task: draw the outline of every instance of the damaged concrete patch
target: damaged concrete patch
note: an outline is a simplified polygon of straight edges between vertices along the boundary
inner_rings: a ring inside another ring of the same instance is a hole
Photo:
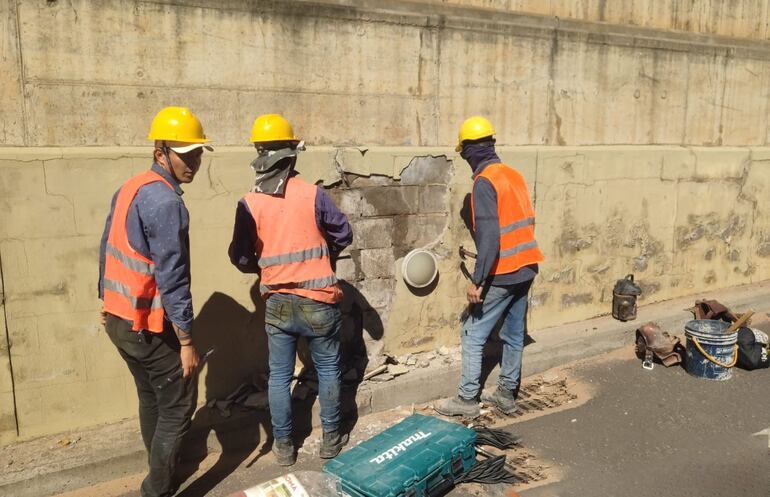
[[[562,308],[566,308],[588,304],[592,303],[594,299],[593,294],[589,293],[580,293],[578,294],[566,294],[562,295],[561,300]]]
[[[394,302],[397,270],[395,261],[414,249],[430,246],[440,241],[449,224],[449,185],[453,176],[453,163],[442,156],[414,156],[398,175],[367,174],[364,161],[359,161],[355,150],[335,157],[335,162],[342,181],[327,190],[343,212],[348,215],[354,232],[354,243],[338,262],[338,275],[350,285],[344,292],[356,295],[357,308],[365,309],[364,313],[375,313],[379,326],[379,333],[363,334],[369,365],[380,362],[385,351],[382,345],[384,323],[388,321]],[[410,348],[423,346],[434,338],[422,337],[405,345]],[[379,171],[392,166],[380,165]],[[346,169],[350,163],[353,171]],[[441,257],[441,250],[435,253]]]
[[[548,282],[571,283],[575,283],[575,270],[573,267],[569,267],[557,271],[551,274],[548,278]]]
[[[585,227],[580,231],[575,227],[574,223],[566,222],[564,229],[557,240],[558,247],[560,254],[575,254],[592,246],[599,233],[598,228],[594,225],[589,225]]]
[[[645,299],[654,294],[659,292],[661,289],[660,283],[656,282],[649,282],[639,281],[637,282],[641,289],[641,297],[639,298]]]
[[[401,184],[406,185],[448,185],[452,176],[452,162],[448,160],[445,156],[423,156],[413,158],[407,166],[401,171],[400,178]]]
[[[756,250],[756,254],[761,257],[765,258],[770,256],[770,236],[768,236],[763,234],[760,238],[760,240]]]
[[[546,304],[550,297],[550,292],[540,292],[531,295],[529,299],[529,305],[534,308],[540,307]]]
[[[746,219],[732,211],[725,219],[720,220],[717,213],[712,212],[704,216],[690,215],[686,226],[678,226],[676,230],[677,243],[680,249],[685,249],[692,245],[699,240],[704,239],[711,241],[719,241],[729,245],[735,238],[744,234],[747,224]]]

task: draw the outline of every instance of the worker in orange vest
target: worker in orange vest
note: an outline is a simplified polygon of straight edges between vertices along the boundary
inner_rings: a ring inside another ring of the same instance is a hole
[[[466,292],[470,310],[461,331],[462,357],[461,378],[457,396],[437,402],[435,411],[445,415],[459,415],[471,418],[478,416],[480,411],[478,401],[483,347],[497,324],[502,323],[500,332],[503,348],[497,389],[493,393],[481,395],[481,399],[507,415],[515,412],[520,379],[529,290],[543,257],[534,236],[535,217],[525,180],[518,171],[502,163],[495,150],[495,131],[491,123],[481,116],[468,118],[461,126],[456,150],[469,164],[473,172],[474,183],[471,196],[474,238],[477,250],[475,269]]]
[[[268,337],[269,359],[269,376],[268,393],[274,441],[272,449],[279,465],[294,465],[296,456],[292,437],[292,419],[290,387],[295,365],[297,339],[306,337],[319,382],[320,417],[323,430],[320,458],[334,458],[347,441],[348,435],[341,431],[340,382],[340,339],[342,291],[333,271],[338,253],[352,242],[352,232],[348,221],[322,189],[301,179],[294,170],[298,154],[304,147],[285,118],[277,114],[258,116],[254,123],[250,139],[259,154],[252,164],[256,174],[255,186],[237,205],[235,224],[229,255],[232,263],[242,272],[260,274],[260,292],[265,302],[265,326]]]
[[[148,453],[149,471],[141,486],[141,497],[172,496],[176,490],[174,473],[180,441],[189,428],[196,402],[197,384],[194,378],[199,362],[192,334],[193,313],[190,285],[189,214],[183,202],[181,184],[191,183],[199,169],[204,149],[212,151],[199,120],[188,108],[168,107],[161,110],[152,122],[148,139],[154,142],[154,161],[150,169],[128,180],[114,195],[100,247],[99,297],[103,299],[102,321],[109,336],[134,377],[139,399],[139,414],[142,437]]]

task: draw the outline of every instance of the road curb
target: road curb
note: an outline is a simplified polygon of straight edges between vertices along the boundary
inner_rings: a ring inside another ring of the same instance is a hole
[[[751,308],[758,312],[770,310],[770,281],[726,289],[648,305],[640,307],[637,320],[624,323],[614,320],[610,315],[531,332],[531,341],[525,348],[523,368],[523,376],[537,375],[551,368],[632,345],[636,328],[648,321],[655,321],[665,330],[681,336],[685,323],[692,317],[685,309],[701,298],[714,298],[739,312]],[[110,456],[103,453],[48,473],[35,470],[33,475],[0,485],[0,495],[12,495],[16,497],[38,497],[66,491],[144,471],[147,456],[141,446],[134,443],[126,451],[114,450]],[[367,382],[359,386],[355,394],[355,408],[359,417],[397,407],[426,402],[456,394],[460,374],[459,362],[413,370],[388,382]],[[256,443],[263,443],[266,438],[264,427],[269,420],[267,411],[241,411],[223,419],[202,421],[202,426],[194,429],[192,439],[198,438],[198,449],[213,452],[223,452],[223,442],[228,450]],[[318,426],[318,403],[314,402],[312,413],[313,427]],[[497,375],[496,369],[487,377],[486,386],[494,385]],[[138,429],[127,432],[128,437],[138,436]],[[257,426],[254,418],[262,416],[261,426]]]

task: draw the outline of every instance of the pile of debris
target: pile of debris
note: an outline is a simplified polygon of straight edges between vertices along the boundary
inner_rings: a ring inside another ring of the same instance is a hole
[[[382,382],[390,381],[397,377],[408,373],[413,370],[437,367],[454,364],[459,364],[461,357],[461,352],[460,347],[450,347],[442,346],[436,351],[430,351],[418,353],[411,353],[396,357],[383,354],[379,357],[379,360],[371,361],[363,377],[363,381]]]

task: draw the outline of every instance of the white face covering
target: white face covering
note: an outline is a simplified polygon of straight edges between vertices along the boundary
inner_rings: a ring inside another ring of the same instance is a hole
[[[304,142],[299,142],[296,147],[288,147],[276,150],[262,150],[257,158],[253,160],[250,165],[256,174],[255,183],[252,191],[259,193],[263,193],[273,195],[283,195],[285,190],[287,180],[296,162],[296,158],[300,152],[305,150]]]

